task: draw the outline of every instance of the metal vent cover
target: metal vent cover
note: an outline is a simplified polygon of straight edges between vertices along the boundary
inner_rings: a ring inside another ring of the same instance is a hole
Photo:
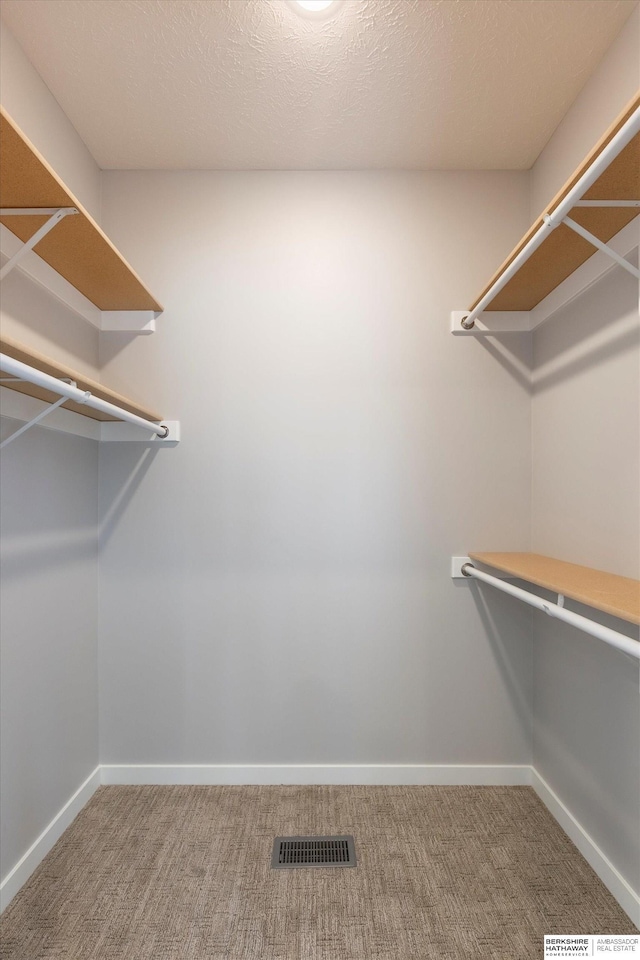
[[[276,837],[274,841],[271,865],[272,869],[283,869],[321,867],[356,867],[355,841],[353,836],[340,835],[338,836],[308,836]]]

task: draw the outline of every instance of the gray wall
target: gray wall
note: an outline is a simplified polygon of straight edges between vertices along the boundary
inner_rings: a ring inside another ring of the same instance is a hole
[[[535,389],[533,401],[533,545],[534,551],[636,578],[640,575],[639,457],[640,441],[640,327],[637,308],[637,282],[621,268],[616,268],[595,287],[536,334],[534,357]],[[544,616],[534,616],[534,766],[635,890],[640,890],[640,709],[638,662]],[[634,636],[632,625],[601,618],[617,629]],[[591,617],[593,612],[574,607]]]
[[[527,174],[283,173],[110,173],[104,175],[105,227],[168,307],[152,340],[101,350],[104,371],[116,388],[131,383],[185,428],[179,448],[142,454],[136,447],[103,446],[100,451],[101,545],[101,758],[104,763],[400,763],[529,763],[531,658],[528,613],[495,597],[479,611],[472,591],[449,580],[450,555],[497,543],[513,550],[529,546],[530,398],[527,386],[482,343],[450,336],[448,311],[464,307],[525,228],[529,202]]]
[[[0,738],[0,876],[4,877],[98,764],[97,597],[97,444],[93,441],[38,427],[2,450],[0,481],[2,545]],[[69,121],[3,23],[0,58],[2,104],[95,216],[100,212],[100,171]],[[2,284],[2,332],[89,373],[96,373],[98,357],[98,333],[15,270]],[[0,389],[2,410],[14,409],[17,394]],[[21,425],[4,417],[0,424],[3,437]]]
[[[603,280],[535,333],[532,417],[532,547],[537,552],[635,578],[640,577],[640,327],[637,282],[621,268],[614,268]],[[640,890],[640,708],[638,663],[592,639],[543,616],[534,615],[534,766],[635,890]],[[532,213],[538,213],[640,86],[640,8],[634,12],[598,69],[585,87],[532,170]],[[603,621],[633,636],[633,626],[602,617]],[[574,606],[580,612],[593,617],[593,611]]]
[[[3,878],[98,764],[97,660],[97,444],[90,440],[36,427],[3,450],[0,483],[2,598],[0,609],[0,707],[0,822],[1,826],[0,871]],[[3,438],[21,423],[3,418],[1,422]]]

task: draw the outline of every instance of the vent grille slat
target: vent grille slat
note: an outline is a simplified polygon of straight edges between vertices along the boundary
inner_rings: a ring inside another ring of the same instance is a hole
[[[335,836],[333,837],[277,837],[274,841],[271,866],[275,869],[282,869],[304,867],[356,867],[355,845],[353,836]]]

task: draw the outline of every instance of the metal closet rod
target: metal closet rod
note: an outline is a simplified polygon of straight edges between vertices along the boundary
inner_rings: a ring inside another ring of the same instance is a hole
[[[465,563],[460,570],[464,576],[480,580],[546,613],[550,616],[564,621],[637,659],[640,659],[640,643],[625,635],[578,614],[568,610],[562,605],[564,598],[560,595],[562,603],[554,603],[479,570],[472,563]]]
[[[477,304],[463,320],[461,325],[466,329],[472,328],[473,324],[512,277],[542,243],[551,230],[558,226],[568,214],[572,207],[576,206],[583,196],[604,171],[640,130],[640,108],[639,106],[613,137],[584,173],[552,212],[544,216],[544,221],[533,236],[500,275]]]
[[[21,380],[32,383],[63,397],[111,416],[118,420],[134,424],[154,433],[161,438],[166,438],[169,429],[166,425],[149,421],[114,404],[96,397],[89,391],[84,391],[78,388],[74,384],[65,382],[8,356],[0,353],[0,370]]]

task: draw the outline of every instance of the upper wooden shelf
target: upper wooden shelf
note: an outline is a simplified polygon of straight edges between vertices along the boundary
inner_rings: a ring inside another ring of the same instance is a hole
[[[0,208],[33,208],[76,207],[79,215],[65,217],[36,245],[35,252],[102,311],[146,311],[161,312],[163,308],[89,214],[0,106]],[[47,220],[46,216],[4,216],[0,221],[24,242]]]
[[[561,222],[545,239],[488,305],[485,311],[530,311],[583,263],[594,254],[594,246]],[[640,200],[640,134],[637,134],[609,165],[584,195],[583,200]],[[640,104],[639,93],[612,125],[559,192],[545,209],[468,309],[473,310],[504,271],[543,224],[545,215],[551,214]],[[607,242],[640,213],[640,208],[597,208],[574,206],[570,212],[571,218],[601,240]]]
[[[67,378],[76,382],[79,389],[90,392],[96,397],[114,404],[146,420],[158,423],[163,419],[159,414],[134,402],[99,383],[9,338],[4,337],[0,338],[0,352],[12,358],[35,368],[55,378]],[[46,389],[28,382],[17,380],[4,381],[3,386],[42,400],[52,403],[59,399],[58,395]],[[93,419],[101,421],[113,421],[119,419],[92,408],[69,400],[61,406],[67,409]]]
[[[635,624],[640,624],[640,581],[531,553],[470,553],[469,557],[473,560],[577,601],[593,608]]]

